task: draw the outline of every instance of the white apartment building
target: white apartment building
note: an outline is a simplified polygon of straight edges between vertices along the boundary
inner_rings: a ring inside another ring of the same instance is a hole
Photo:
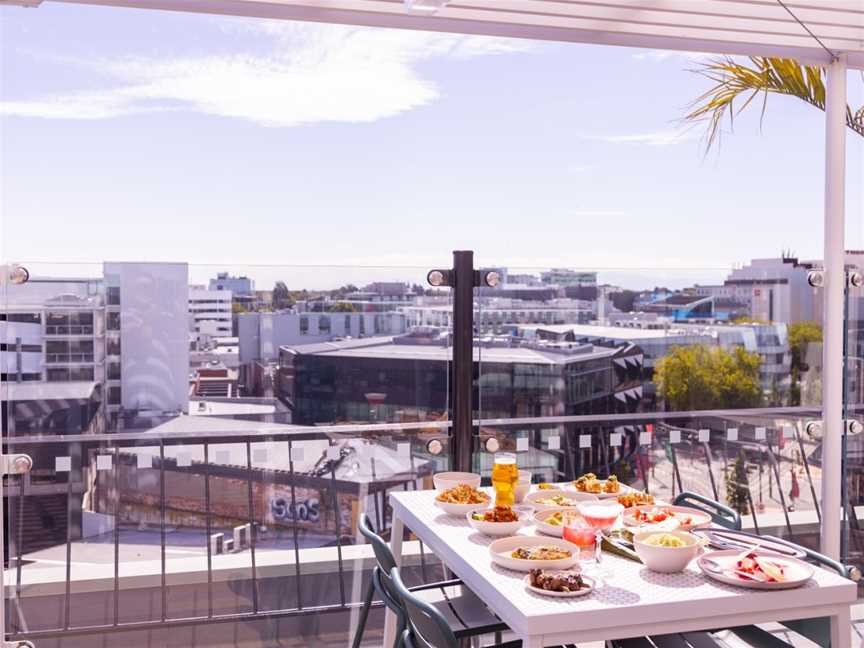
[[[808,273],[814,265],[810,263],[802,263],[795,259],[772,258],[768,259],[755,259],[743,267],[733,270],[722,285],[695,286],[696,295],[721,298],[748,305],[751,318],[757,321],[791,323],[821,319],[819,292],[808,284]]]
[[[475,303],[474,319],[477,330],[483,332],[500,332],[515,325],[534,324],[575,324],[588,322],[596,317],[597,303],[582,300],[559,298],[547,301],[524,300],[504,298],[487,297]],[[452,326],[453,307],[446,303],[435,303],[427,304],[419,300],[414,305],[401,307],[400,311],[406,315],[408,327],[436,327],[447,328]]]
[[[553,268],[547,271],[541,272],[541,283],[558,285],[563,287],[572,286],[597,287],[597,272],[576,271],[568,268]]]
[[[232,291],[223,289],[210,289],[197,285],[189,286],[188,293],[189,329],[195,335],[197,340],[219,337],[232,336]]]
[[[122,409],[128,412],[179,412],[188,410],[188,273],[187,264],[143,263],[104,263],[102,277],[76,279],[35,277],[25,284],[9,286],[0,314],[0,370],[3,380],[0,399],[20,415],[20,423],[46,421],[63,408],[74,408],[84,403],[104,404],[102,415],[119,414]]]
[[[391,311],[387,312],[298,312],[259,312],[238,314],[238,325],[240,362],[271,361],[278,358],[280,346],[291,346],[331,341],[337,338],[359,338],[398,335],[405,333],[408,329],[406,313]]]

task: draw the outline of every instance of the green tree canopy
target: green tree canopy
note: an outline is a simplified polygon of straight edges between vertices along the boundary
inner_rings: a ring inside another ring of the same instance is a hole
[[[730,351],[706,345],[694,345],[685,347],[673,347],[669,354],[659,360],[655,370],[655,381],[658,386],[658,393],[665,400],[667,409],[679,411],[727,408],[755,407],[762,403],[762,394],[759,378],[760,359],[758,354],[748,352],[739,346]]]
[[[810,321],[803,321],[790,324],[788,328],[788,339],[792,360],[792,367],[801,370],[807,350],[809,344],[822,342],[822,329],[819,323]]]
[[[337,313],[352,313],[357,312],[357,308],[353,304],[346,302],[338,302],[333,304],[328,307],[328,312]]]

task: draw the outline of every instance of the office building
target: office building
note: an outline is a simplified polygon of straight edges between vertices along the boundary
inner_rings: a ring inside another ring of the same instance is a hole
[[[294,422],[306,424],[358,421],[395,421],[438,420],[447,416],[448,398],[448,373],[452,355],[445,332],[430,329],[394,337],[281,347],[276,388],[278,395],[294,409]],[[475,386],[482,388],[482,417],[520,417],[609,413],[635,411],[642,397],[642,351],[632,343],[606,347],[589,344],[556,343],[538,340],[516,346],[494,343],[474,349]]]

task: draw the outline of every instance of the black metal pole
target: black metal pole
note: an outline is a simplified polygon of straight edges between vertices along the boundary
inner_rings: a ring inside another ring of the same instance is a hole
[[[453,297],[453,359],[452,363],[453,415],[452,457],[453,469],[457,471],[471,471],[473,406],[472,401],[473,379],[473,291],[475,284],[475,274],[473,264],[473,251],[454,251],[452,283]]]

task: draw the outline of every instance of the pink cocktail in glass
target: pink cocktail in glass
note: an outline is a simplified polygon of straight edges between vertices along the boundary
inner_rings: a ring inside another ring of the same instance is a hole
[[[591,550],[595,544],[595,536],[596,532],[594,528],[586,523],[581,517],[575,515],[569,519],[565,518],[565,523],[562,534],[563,538],[580,548],[580,561],[583,555]]]
[[[595,535],[595,562],[599,565],[601,561],[602,532],[613,527],[624,510],[623,506],[617,502],[590,501],[579,504],[578,509],[582,517],[585,521],[592,529]]]

